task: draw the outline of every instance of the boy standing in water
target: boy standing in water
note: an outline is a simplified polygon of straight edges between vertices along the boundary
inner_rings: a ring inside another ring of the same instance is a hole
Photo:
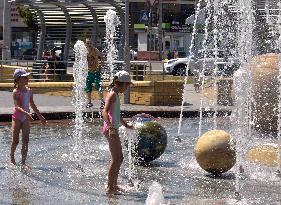
[[[92,102],[91,101],[91,95],[93,88],[93,83],[94,85],[96,90],[98,91],[102,106],[104,105],[103,96],[101,89],[101,84],[100,86],[101,78],[101,72],[100,61],[103,61],[103,58],[101,53],[98,49],[93,46],[91,39],[87,38],[85,42],[88,52],[87,58],[88,62],[88,75],[86,81],[86,86],[85,90],[87,94],[88,100],[87,108],[89,108],[93,106]]]

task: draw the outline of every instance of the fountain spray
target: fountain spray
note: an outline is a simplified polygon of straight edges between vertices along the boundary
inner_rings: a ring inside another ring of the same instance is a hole
[[[132,140],[133,135],[130,131],[130,133],[128,133],[126,128],[124,127],[126,126],[122,126],[119,128],[120,134],[123,136],[121,137],[127,140],[127,144],[128,160],[128,169],[127,173],[128,179],[128,184],[130,187],[134,187],[133,177],[134,169],[134,160],[132,155],[133,139]]]
[[[149,188],[149,191],[148,196],[146,200],[145,205],[162,205],[166,204],[165,201],[162,189],[163,189],[161,185],[158,182],[154,181],[153,182]]]
[[[214,3],[214,18],[213,16],[214,28],[213,32],[214,34],[214,64],[215,68],[214,69],[213,76],[215,80],[214,83],[215,93],[214,110],[214,117],[213,115],[214,123],[214,129],[217,129],[217,94],[218,90],[217,83],[218,63],[218,31],[219,33],[218,24],[218,18],[219,4],[219,0],[214,0],[213,5]]]
[[[281,177],[281,140],[281,121],[280,123],[281,115],[281,55],[279,52],[279,63],[278,61],[279,69],[279,74],[278,78],[279,82],[279,91],[278,108],[278,121],[277,119],[278,127],[278,139],[277,156],[277,169],[276,171],[278,176]],[[278,6],[279,11],[278,22],[279,27],[278,25],[279,38],[277,44],[280,50],[281,46],[281,4],[279,1]]]
[[[207,15],[206,22],[204,30],[204,34],[203,49],[204,54],[203,67],[201,72],[199,72],[199,82],[202,77],[201,89],[200,106],[200,114],[199,127],[199,131],[198,136],[200,137],[202,133],[202,128],[203,110],[203,98],[205,82],[205,75],[204,75],[206,68],[206,59],[207,57],[206,48],[208,37],[208,32],[211,15],[211,5],[210,0],[207,0],[206,11],[208,12]]]
[[[86,79],[88,71],[87,54],[88,52],[86,47],[83,41],[78,40],[74,46],[75,57],[75,61],[73,67],[73,74],[75,85],[73,88],[73,93],[74,93],[72,101],[72,105],[74,106],[75,110],[75,129],[73,135],[75,139],[74,152],[74,156],[76,160],[77,158],[78,164],[78,168],[82,169],[82,164],[81,160],[82,152],[83,139],[82,138],[83,134],[83,130],[85,130],[86,126],[86,125],[83,118],[83,111],[85,108],[86,102],[85,89]]]
[[[200,9],[202,2],[202,0],[199,0],[196,7],[194,22],[193,27],[191,42],[189,49],[189,55],[188,60],[186,64],[185,77],[184,81],[184,85],[182,97],[182,101],[180,115],[178,129],[177,138],[176,136],[176,141],[180,142],[181,140],[180,136],[181,136],[182,121],[183,115],[184,97],[186,92],[185,91],[185,87],[187,84],[189,67],[191,59],[194,55],[194,42],[197,29],[197,25],[196,27],[198,21],[198,17]]]
[[[236,161],[236,190],[235,194],[240,198],[240,182],[241,174],[243,170],[241,163],[244,141],[248,136],[250,132],[249,130],[250,126],[248,126],[251,110],[250,112],[251,102],[251,88],[250,81],[251,69],[247,66],[252,58],[252,50],[253,40],[252,38],[254,25],[253,9],[252,0],[238,0],[236,5],[236,9],[238,13],[238,18],[237,22],[238,28],[238,33],[237,40],[238,38],[237,51],[238,57],[241,64],[240,70],[236,72],[236,76],[234,76],[234,84],[236,95],[236,103],[235,110],[232,116],[236,118],[236,124],[233,128],[232,132],[235,140],[236,139],[237,160]]]
[[[106,45],[106,49],[105,51],[107,54],[107,61],[110,72],[110,79],[112,79],[113,75],[114,65],[114,61],[117,59],[118,55],[117,53],[118,51],[114,42],[114,41],[116,37],[116,29],[121,23],[121,22],[115,11],[111,10],[108,10],[105,15],[104,20],[106,24],[106,37],[105,41]]]

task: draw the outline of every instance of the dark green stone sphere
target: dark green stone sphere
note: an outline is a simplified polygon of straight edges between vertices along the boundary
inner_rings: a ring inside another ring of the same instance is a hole
[[[137,129],[137,140],[135,146],[135,158],[140,162],[149,162],[160,157],[164,152],[167,145],[167,135],[166,131],[159,123],[154,121],[149,121],[151,122],[144,122],[142,127],[141,125],[141,127]]]

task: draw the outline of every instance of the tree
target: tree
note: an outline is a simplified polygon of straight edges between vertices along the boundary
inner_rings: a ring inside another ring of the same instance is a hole
[[[37,32],[38,30],[37,20],[36,17],[35,13],[34,13],[28,8],[23,7],[21,6],[17,6],[17,11],[22,19],[23,19],[23,22],[27,25],[28,29],[32,32]]]
[[[37,15],[28,8],[20,6],[16,6],[18,7],[16,9],[23,21],[27,26],[29,31],[30,31],[32,38],[32,42],[34,46],[36,43],[36,36],[38,32],[38,26],[36,16]]]

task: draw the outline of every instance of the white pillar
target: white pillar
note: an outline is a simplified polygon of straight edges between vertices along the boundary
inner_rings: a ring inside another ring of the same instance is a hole
[[[148,34],[145,32],[141,32],[139,33],[138,34],[138,51],[147,51],[147,46],[148,48],[147,44]]]
[[[159,56],[159,60],[161,61],[163,57],[163,35],[162,24],[163,20],[162,17],[163,19],[162,12],[162,0],[159,0],[158,3],[158,17],[159,15],[158,24],[158,42]]]
[[[125,70],[130,73],[130,56],[129,39],[129,0],[125,0],[125,28],[124,26],[125,33],[124,38],[125,36],[124,43],[124,56]],[[128,89],[125,94],[124,97],[124,102],[125,104],[129,104],[130,102],[130,90]]]

